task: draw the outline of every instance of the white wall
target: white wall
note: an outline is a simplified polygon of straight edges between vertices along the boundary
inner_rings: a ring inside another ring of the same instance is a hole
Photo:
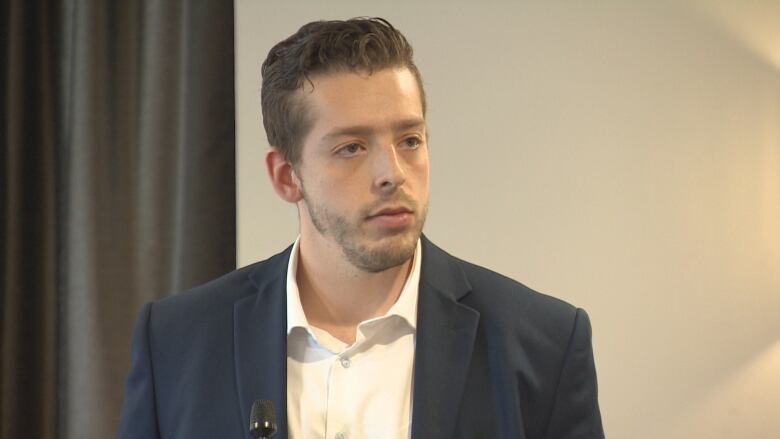
[[[309,20],[374,15],[385,17],[404,32],[413,44],[428,94],[432,174],[431,209],[425,232],[433,241],[457,255],[496,270],[587,309],[592,319],[605,427],[609,438],[780,438],[780,231],[780,65],[773,65],[765,49],[780,47],[777,3],[757,1],[736,11],[725,2],[592,2],[534,1],[496,2],[488,8],[476,2],[443,1],[411,2],[316,1],[269,4],[260,1],[240,0],[236,4],[238,147],[239,264],[244,265],[283,249],[297,235],[295,208],[278,200],[270,188],[261,162],[266,143],[259,112],[259,67],[270,47]]]

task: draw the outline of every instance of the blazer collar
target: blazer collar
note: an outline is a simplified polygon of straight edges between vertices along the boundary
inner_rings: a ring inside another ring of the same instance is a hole
[[[238,300],[234,305],[234,352],[237,387],[242,420],[245,424],[245,437],[249,439],[249,419],[251,406],[255,400],[266,399],[273,401],[276,413],[278,428],[276,438],[287,438],[286,391],[286,294],[285,275],[292,246],[262,263],[248,276],[259,292]]]
[[[471,290],[471,286],[456,259],[434,245],[423,235],[422,240],[422,268],[418,306],[414,374],[412,421],[412,439],[454,438],[458,410],[461,401],[473,350],[480,313],[460,302]]]
[[[471,287],[457,260],[422,236],[422,262],[417,314],[417,328],[414,367],[414,377],[412,419],[412,439],[452,438],[472,353],[480,313],[459,302],[471,292]],[[274,402],[279,429],[276,438],[287,438],[286,400],[286,271],[292,247],[260,264],[249,276],[259,293],[238,300],[234,306],[234,342],[237,383],[242,420],[246,422],[248,436],[249,411],[253,402],[259,399],[269,399]]]

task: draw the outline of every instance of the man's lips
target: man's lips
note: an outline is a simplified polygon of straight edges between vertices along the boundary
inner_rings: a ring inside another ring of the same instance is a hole
[[[414,218],[412,210],[404,207],[393,207],[389,208],[384,208],[368,216],[367,219],[370,223],[376,224],[383,227],[394,228],[400,228],[408,226],[412,223]]]
[[[396,207],[392,208],[384,208],[368,216],[369,219],[380,216],[389,216],[407,214],[411,214],[413,210],[403,207]]]

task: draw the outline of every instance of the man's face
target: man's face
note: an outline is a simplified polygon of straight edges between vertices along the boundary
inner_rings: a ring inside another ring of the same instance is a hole
[[[313,120],[312,128],[304,140],[300,161],[295,168],[303,195],[300,206],[302,235],[314,233],[329,244],[336,244],[352,265],[364,271],[377,272],[402,264],[412,257],[426,217],[428,201],[429,169],[426,128],[418,86],[414,76],[407,68],[379,70],[372,74],[341,72],[312,77],[313,89],[307,84],[301,94]]]

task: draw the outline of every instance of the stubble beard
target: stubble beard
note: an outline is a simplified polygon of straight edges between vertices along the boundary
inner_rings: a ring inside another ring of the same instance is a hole
[[[410,229],[399,233],[399,238],[386,245],[371,245],[370,237],[364,235],[359,224],[352,224],[344,217],[330,210],[326,207],[315,203],[304,193],[303,200],[312,222],[317,231],[323,236],[332,236],[346,258],[355,267],[366,272],[377,273],[402,264],[411,259],[416,249],[417,242],[420,237],[427,214],[427,204],[420,206],[409,197],[405,195],[395,195],[381,202],[386,205],[390,200],[403,202],[414,209],[415,222]],[[359,218],[363,221],[375,207],[371,207],[361,210]]]

